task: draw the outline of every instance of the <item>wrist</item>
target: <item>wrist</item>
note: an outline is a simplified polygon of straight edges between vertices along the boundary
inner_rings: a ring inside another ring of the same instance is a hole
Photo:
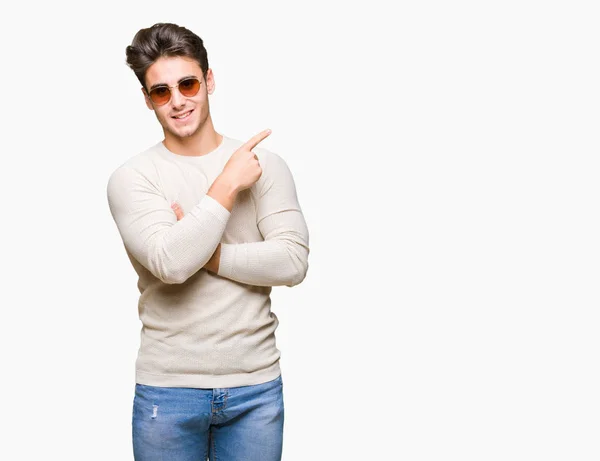
[[[232,180],[221,173],[215,180],[207,192],[207,194],[216,200],[230,212],[231,212],[238,193],[238,187]]]
[[[222,172],[216,179],[215,182],[224,192],[232,196],[236,196],[240,189],[240,185],[229,176],[226,172]]]
[[[221,244],[219,243],[215,251],[207,263],[205,267],[208,271],[215,273],[215,274],[218,273],[219,269],[220,254]]]

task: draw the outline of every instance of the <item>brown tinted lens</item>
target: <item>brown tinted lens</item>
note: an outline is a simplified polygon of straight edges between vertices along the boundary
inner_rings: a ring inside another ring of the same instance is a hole
[[[153,102],[158,105],[162,105],[166,103],[170,100],[171,95],[169,87],[156,87],[149,92],[150,97]]]
[[[200,87],[200,81],[195,78],[192,78],[181,81],[179,84],[179,90],[184,96],[189,97],[195,96],[198,92]]]

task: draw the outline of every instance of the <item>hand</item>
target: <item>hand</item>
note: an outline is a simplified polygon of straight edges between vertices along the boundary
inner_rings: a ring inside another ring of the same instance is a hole
[[[181,220],[183,218],[184,214],[183,210],[177,202],[173,202],[171,205],[171,207],[174,211],[176,215],[177,221]]]
[[[220,242],[214,253],[204,267],[207,270],[218,274],[219,267],[220,253],[221,244],[220,246]],[[177,202],[173,202],[171,206],[175,213],[178,221],[182,219],[184,215],[183,210]]]
[[[259,163],[258,158],[255,153],[251,151],[256,145],[270,135],[271,130],[267,129],[256,135],[236,150],[231,156],[225,165],[221,174],[222,177],[227,179],[238,192],[248,188],[257,182],[262,174],[262,170]]]

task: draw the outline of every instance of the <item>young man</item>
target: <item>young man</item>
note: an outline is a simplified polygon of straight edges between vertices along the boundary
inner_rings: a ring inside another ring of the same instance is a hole
[[[270,292],[273,286],[295,286],[304,280],[308,267],[308,230],[298,201],[293,177],[285,161],[279,155],[257,145],[271,133],[268,129],[243,142],[216,132],[210,115],[208,95],[214,93],[215,81],[202,39],[184,27],[160,23],[137,32],[131,45],[126,48],[127,63],[140,81],[147,108],[153,110],[164,131],[164,140],[125,161],[110,176],[107,187],[108,204],[128,257],[139,277],[139,315],[142,323],[141,340],[136,366],[136,380],[132,424],[134,458],[139,461],[164,460],[273,461],[281,459],[284,420],[283,385],[275,336],[278,320],[271,310]]]

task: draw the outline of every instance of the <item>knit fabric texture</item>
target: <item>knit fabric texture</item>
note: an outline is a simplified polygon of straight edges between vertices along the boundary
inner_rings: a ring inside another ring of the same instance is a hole
[[[223,135],[222,143],[214,150],[202,156],[185,156],[173,153],[161,142],[128,159],[111,173],[107,186],[108,204],[128,257],[138,277],[139,300],[138,309],[141,324],[140,345],[136,362],[136,383],[168,387],[222,388],[258,384],[277,378],[281,373],[275,335],[279,320],[271,310],[271,291],[273,286],[295,286],[304,280],[308,269],[308,230],[297,196],[295,183],[290,170],[281,156],[265,148],[253,147],[263,171],[259,180],[250,188],[239,192],[231,212],[206,193],[230,157],[244,142]],[[222,246],[218,275],[203,269],[220,242]],[[179,222],[171,206],[176,201],[185,214]]]

